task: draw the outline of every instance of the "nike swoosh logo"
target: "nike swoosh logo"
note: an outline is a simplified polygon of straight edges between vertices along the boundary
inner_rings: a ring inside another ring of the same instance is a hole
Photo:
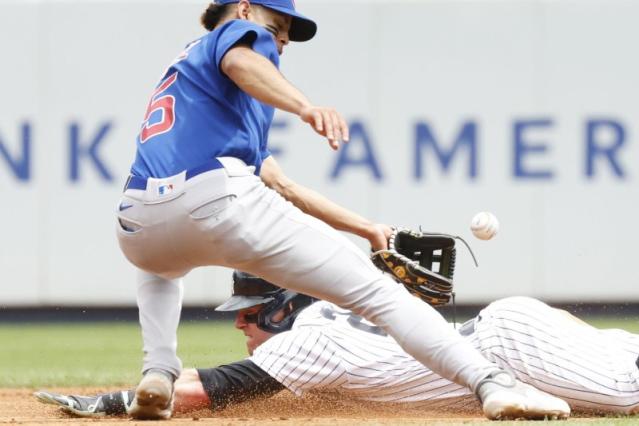
[[[122,211],[132,207],[134,206],[132,204],[126,205],[123,203],[122,202],[119,206],[119,211]]]

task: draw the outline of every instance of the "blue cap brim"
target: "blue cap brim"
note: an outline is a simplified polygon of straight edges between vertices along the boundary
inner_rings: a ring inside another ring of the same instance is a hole
[[[308,41],[314,37],[317,31],[317,26],[315,22],[295,11],[276,5],[273,5],[266,3],[260,5],[292,17],[291,27],[289,31],[289,38],[291,41],[300,42]]]

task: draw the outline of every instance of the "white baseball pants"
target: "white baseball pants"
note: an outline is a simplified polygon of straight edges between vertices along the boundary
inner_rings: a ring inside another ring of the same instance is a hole
[[[600,330],[580,321],[566,312],[555,309],[537,300],[526,297],[510,297],[492,303],[480,312],[480,320],[476,321],[474,333],[467,338],[489,359],[513,372],[519,380],[565,400],[575,409],[622,413],[639,413],[639,369],[637,363],[639,352],[639,336],[618,329]]]
[[[332,302],[344,308],[349,309],[381,327],[396,339],[405,351],[442,376],[474,390],[478,382],[497,367],[483,357],[445,321],[436,310],[411,295],[401,286],[375,268],[366,255],[344,236],[320,220],[305,214],[268,187],[240,159],[220,158],[225,168],[206,172],[185,181],[185,173],[164,179],[148,179],[146,190],[125,190],[118,215],[118,235],[121,248],[128,259],[141,270],[138,277],[138,301],[145,353],[143,371],[153,368],[162,368],[178,376],[182,365],[176,354],[177,340],[176,334],[181,310],[182,291],[180,278],[196,266],[217,265],[238,269],[259,276],[280,286]]]

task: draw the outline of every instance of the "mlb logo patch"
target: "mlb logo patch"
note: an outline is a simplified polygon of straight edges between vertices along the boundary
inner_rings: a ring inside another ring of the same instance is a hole
[[[158,188],[158,193],[161,197],[162,196],[169,194],[173,191],[173,184],[168,184],[166,185],[160,185]]]

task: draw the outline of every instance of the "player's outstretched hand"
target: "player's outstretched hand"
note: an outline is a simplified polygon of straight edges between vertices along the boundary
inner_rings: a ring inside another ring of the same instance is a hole
[[[349,138],[349,131],[348,126],[342,115],[332,108],[313,106],[312,105],[303,108],[300,112],[300,118],[307,123],[319,134],[326,137],[332,149],[338,150],[340,141],[348,142]]]
[[[393,232],[392,228],[390,226],[383,224],[374,224],[371,228],[369,237],[368,238],[371,244],[372,251],[384,250],[388,248],[388,240]]]

